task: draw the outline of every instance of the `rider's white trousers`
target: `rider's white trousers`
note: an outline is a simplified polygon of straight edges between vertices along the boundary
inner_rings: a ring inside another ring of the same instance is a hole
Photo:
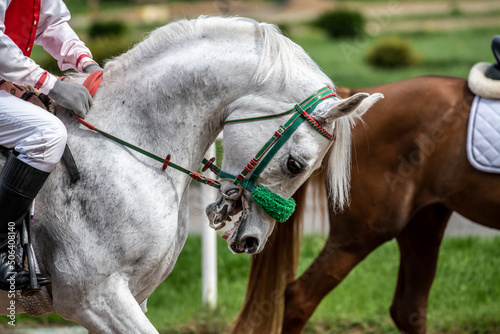
[[[48,112],[30,103],[11,95],[4,91],[0,90],[0,145],[10,148],[14,148],[19,153],[18,158],[24,162],[40,170],[47,172],[51,172],[62,156],[65,147],[67,136],[66,129],[62,122],[56,117]]]

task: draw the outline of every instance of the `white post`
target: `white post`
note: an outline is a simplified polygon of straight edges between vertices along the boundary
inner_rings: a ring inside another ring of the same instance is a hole
[[[217,249],[216,240],[217,232],[209,227],[207,219],[203,219],[206,220],[202,227],[202,301],[203,305],[211,310],[215,309],[217,302]],[[216,199],[217,192],[215,188],[207,186],[202,186],[201,189],[202,201],[203,205],[202,210],[204,210],[208,204],[213,203]],[[216,155],[215,143],[209,148],[209,158],[210,158]],[[216,177],[213,173],[212,176]]]

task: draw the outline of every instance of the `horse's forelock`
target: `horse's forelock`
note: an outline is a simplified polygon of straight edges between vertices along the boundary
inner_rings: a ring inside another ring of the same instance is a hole
[[[342,211],[344,207],[349,204],[349,194],[351,174],[351,137],[352,127],[359,118],[355,113],[352,115],[341,117],[335,121],[335,133],[336,139],[329,153],[327,170],[328,190],[329,199],[333,205],[332,208],[336,211]]]

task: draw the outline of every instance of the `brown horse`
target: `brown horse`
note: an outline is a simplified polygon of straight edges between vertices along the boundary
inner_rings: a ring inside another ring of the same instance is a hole
[[[299,231],[299,213],[278,229],[263,253],[253,259],[247,295],[243,308],[235,324],[234,333],[300,333],[321,300],[345,278],[351,270],[376,248],[387,241],[396,238],[400,252],[400,263],[397,286],[390,311],[393,320],[402,333],[426,333],[428,297],[435,274],[440,246],[449,217],[454,211],[484,226],[500,229],[500,175],[479,172],[469,164],[465,149],[469,112],[474,96],[464,79],[438,76],[425,76],[365,89],[339,89],[340,96],[346,97],[358,92],[382,92],[386,97],[363,117],[366,126],[356,126],[353,138],[354,149],[352,167],[351,204],[341,213],[329,212],[330,220],[329,237],[322,252],[302,275],[295,280]]]

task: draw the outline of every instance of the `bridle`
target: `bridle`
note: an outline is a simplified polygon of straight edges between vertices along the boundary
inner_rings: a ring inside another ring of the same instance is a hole
[[[186,174],[196,181],[219,189],[221,196],[227,200],[235,201],[240,199],[245,189],[251,192],[253,198],[269,216],[281,222],[287,220],[295,208],[295,202],[291,198],[287,200],[256,184],[257,179],[278,151],[296,130],[302,122],[307,121],[323,136],[332,141],[336,138],[327,131],[312,118],[310,114],[323,100],[338,96],[331,87],[327,86],[319,90],[299,104],[295,105],[294,108],[278,114],[265,116],[232,120],[225,121],[226,125],[256,121],[260,121],[292,114],[286,123],[280,127],[259,151],[242,170],[237,176],[223,171],[214,164],[215,158],[208,160],[204,158],[202,171],[209,169],[219,176],[220,180],[211,179],[201,174],[182,167],[172,162],[169,155],[163,158],[104,131],[85,121],[75,114],[79,122],[90,129],[140,153],[156,160],[163,164],[162,170],[166,170],[169,166]],[[221,188],[223,181],[229,181],[238,187],[229,190],[228,193],[224,193]],[[93,96],[97,90],[98,85],[92,85],[84,83]],[[254,172],[247,178],[248,174],[255,168]],[[100,72],[99,83],[102,76]]]
[[[203,159],[204,166],[202,171],[209,169],[220,177],[220,181],[230,181],[238,187],[231,189],[226,193],[219,188],[222,197],[231,201],[235,201],[240,199],[244,189],[250,191],[252,197],[266,213],[279,222],[286,221],[295,209],[295,202],[291,199],[284,199],[261,186],[257,185],[256,182],[260,175],[279,150],[295,131],[303,121],[307,121],[324,137],[329,140],[334,141],[335,137],[323,128],[310,114],[323,100],[337,96],[331,87],[327,86],[319,90],[302,102],[296,105],[291,109],[279,114],[267,116],[248,118],[226,121],[226,125],[245,122],[260,121],[292,114],[286,123],[280,127],[259,151],[241,171],[237,176],[233,175],[222,170],[214,164],[215,157],[209,160]],[[253,169],[253,173],[247,178],[248,175]]]
[[[261,173],[279,150],[303,121],[307,120],[319,133],[329,140],[333,141],[335,137],[329,133],[311,117],[310,113],[314,110],[319,103],[328,98],[338,97],[331,87],[324,87],[293,108],[282,113],[274,115],[225,121],[226,125],[231,124],[265,120],[284,116],[293,113],[286,123],[282,125],[242,170],[237,176],[225,172],[213,164],[214,158],[209,160],[203,159],[204,166],[202,172],[209,168],[224,180],[232,180],[234,185],[238,185],[240,189],[244,188],[250,191],[254,191],[256,187],[255,183]],[[235,200],[234,196],[221,193],[224,198]],[[257,166],[248,181],[245,177]]]

